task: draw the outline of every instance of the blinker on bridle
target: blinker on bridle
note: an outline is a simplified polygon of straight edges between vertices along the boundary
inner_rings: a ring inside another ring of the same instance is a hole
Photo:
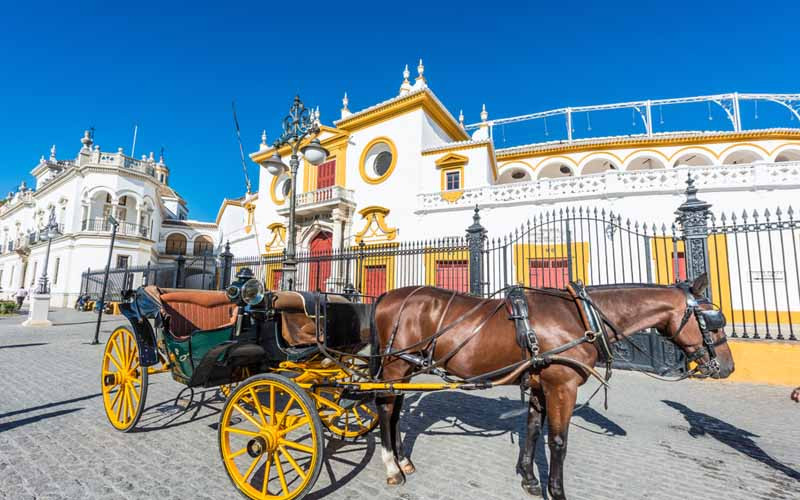
[[[715,348],[727,342],[727,337],[723,335],[717,342],[712,339],[711,331],[722,329],[726,323],[724,315],[718,309],[704,310],[699,305],[711,304],[709,300],[703,298],[697,299],[691,291],[690,286],[687,282],[677,283],[676,287],[682,290],[685,294],[687,307],[677,331],[669,338],[675,340],[692,317],[696,319],[701,334],[703,346],[687,356],[687,362],[698,362],[695,371],[707,376],[719,372],[721,368],[717,356]],[[704,362],[698,361],[707,355],[709,360]]]

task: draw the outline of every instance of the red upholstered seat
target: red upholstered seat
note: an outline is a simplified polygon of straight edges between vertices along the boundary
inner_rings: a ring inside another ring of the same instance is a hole
[[[157,294],[165,314],[169,316],[169,330],[172,335],[181,339],[188,338],[195,330],[211,330],[233,325],[236,321],[237,311],[237,306],[228,299],[223,291],[188,290],[176,289],[158,289]],[[149,294],[154,295],[152,291],[148,290]]]

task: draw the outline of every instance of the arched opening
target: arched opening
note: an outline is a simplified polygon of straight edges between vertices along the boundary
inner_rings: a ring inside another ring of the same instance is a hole
[[[326,290],[326,282],[330,276],[331,272],[331,260],[323,257],[329,257],[332,252],[332,236],[331,232],[321,231],[311,239],[309,246],[311,256],[317,259],[312,258],[309,262],[309,277],[307,290]]]
[[[179,233],[173,233],[168,236],[166,242],[165,253],[171,255],[185,255],[187,248],[187,238],[183,235]]]
[[[587,175],[601,173],[606,172],[612,170],[619,170],[618,166],[610,160],[605,158],[595,158],[585,164],[581,172],[582,175]]]
[[[712,165],[713,163],[712,159],[704,153],[694,152],[689,152],[682,155],[675,161],[674,165],[675,167],[682,166],[705,166]]]
[[[193,250],[193,255],[209,255],[213,254],[214,246],[212,239],[210,237],[203,235],[197,237],[194,241]]]
[[[784,149],[776,156],[775,161],[778,162],[796,161],[800,161],[800,149]]]
[[[532,177],[529,169],[517,166],[504,170],[498,177],[496,184],[502,184],[531,181]]]
[[[763,161],[763,157],[752,150],[744,149],[741,150],[733,151],[724,158],[722,162],[723,165],[750,164],[755,162]]]
[[[574,171],[573,168],[565,163],[556,162],[550,163],[540,168],[537,179],[543,179],[570,177],[574,175]]]
[[[663,161],[655,157],[647,156],[641,156],[634,159],[630,161],[626,170],[628,171],[643,170],[662,169],[666,167]]]
[[[82,223],[82,229],[90,231],[105,231],[110,230],[110,226],[108,222],[108,216],[112,214],[113,210],[112,198],[110,192],[103,190],[97,190],[88,201],[88,205],[84,204],[83,208]]]

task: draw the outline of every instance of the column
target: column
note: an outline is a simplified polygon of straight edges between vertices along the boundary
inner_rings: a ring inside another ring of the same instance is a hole
[[[347,209],[337,208],[332,210],[333,232],[333,238],[332,247],[334,258],[331,263],[331,274],[326,284],[327,291],[336,292],[341,292],[344,286],[345,278],[343,275],[344,269],[343,263],[340,258],[343,248],[344,224],[347,219]]]

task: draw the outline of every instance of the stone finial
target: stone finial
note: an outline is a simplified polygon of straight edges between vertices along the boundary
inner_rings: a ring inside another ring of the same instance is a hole
[[[261,141],[259,145],[259,151],[264,151],[270,148],[269,147],[267,140],[267,135],[266,130],[262,130],[261,139]]]
[[[424,67],[422,59],[420,57],[419,63],[417,67],[418,75],[416,79],[418,81],[420,80],[425,81],[424,74]]]
[[[46,161],[45,157],[43,156],[45,155],[41,155],[40,160],[40,164],[45,163]]]
[[[56,146],[57,145],[53,144],[50,149],[50,160],[52,161],[56,161]]]
[[[459,124],[462,129],[466,128],[465,127],[464,121],[464,117],[463,110],[460,110],[458,118]]]
[[[480,114],[481,119],[484,123],[487,121],[488,117],[488,112],[487,112],[485,104],[482,105],[482,110]]]
[[[407,63],[404,68],[403,75],[404,79],[400,87],[400,95],[408,94],[412,88],[409,80],[410,72]]]
[[[20,184],[18,188],[19,193],[20,192],[24,192],[28,190],[27,186],[25,181],[23,179]]]
[[[160,152],[158,164],[160,165],[164,165],[165,162],[164,155],[165,148],[162,146],[160,150]]]
[[[141,158],[142,161],[146,161],[147,159],[147,155],[142,153]]]
[[[149,162],[154,163],[155,161],[154,152],[151,151],[149,154],[148,159]]]
[[[86,151],[90,150],[92,143],[93,145],[93,140],[92,138],[89,130],[85,130],[83,138],[82,137],[81,142],[83,145],[82,150]]]
[[[348,100],[347,92],[345,92],[342,101],[341,115],[341,119],[343,119],[351,115],[352,114],[349,109],[348,107],[349,103],[349,98]]]
[[[124,154],[124,148],[122,147],[118,147],[118,151],[117,149],[118,154]]]

